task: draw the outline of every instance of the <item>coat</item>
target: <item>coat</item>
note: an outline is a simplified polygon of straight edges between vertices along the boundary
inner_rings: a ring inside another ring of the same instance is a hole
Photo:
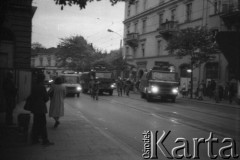
[[[50,89],[50,91],[53,90],[53,96],[50,101],[49,116],[50,117],[60,117],[64,115],[64,99],[66,94],[66,90],[64,86],[60,84],[54,84]]]
[[[31,108],[31,112],[34,114],[43,114],[47,113],[47,108],[46,103],[49,99],[49,97],[46,90],[45,86],[42,84],[35,84],[32,89],[31,96],[30,104]]]

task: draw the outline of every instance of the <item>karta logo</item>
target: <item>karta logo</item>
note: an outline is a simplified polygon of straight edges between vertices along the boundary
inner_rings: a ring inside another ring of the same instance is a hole
[[[203,144],[206,149],[207,147],[207,154],[210,159],[215,159],[219,157],[223,159],[228,159],[232,158],[236,159],[240,156],[236,153],[236,143],[234,139],[230,138],[223,138],[222,141],[219,141],[218,138],[213,137],[213,133],[211,131],[208,138],[207,139],[203,138],[192,138],[192,141],[191,139],[193,145],[191,149],[192,153],[190,153],[190,149],[189,140],[186,139],[181,137],[182,138],[176,138],[174,142],[177,145],[170,150],[169,151],[166,147],[166,143],[165,145],[164,142],[168,137],[171,132],[172,131],[165,132],[164,130],[162,134],[158,140],[158,131],[152,132],[154,131],[144,131],[143,133],[143,137],[144,147],[142,157],[145,159],[156,159],[158,158],[157,151],[159,149],[163,156],[169,159],[175,159],[173,158],[180,159],[184,158],[200,159],[199,151],[200,145],[201,144]],[[218,149],[218,153],[213,152],[214,143],[218,143],[222,146]]]

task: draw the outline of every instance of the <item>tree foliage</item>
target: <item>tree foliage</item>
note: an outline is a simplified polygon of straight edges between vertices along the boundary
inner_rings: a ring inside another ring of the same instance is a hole
[[[90,44],[81,36],[71,36],[73,37],[63,38],[62,37],[61,41],[58,46],[59,51],[56,54],[58,63],[60,64],[60,67],[67,67],[74,70],[80,70],[89,69],[91,65],[90,62],[93,61],[93,56],[94,50],[91,44]],[[70,63],[65,60],[69,58],[73,59],[72,60]]]
[[[214,40],[214,36],[212,32],[203,27],[201,28],[197,27],[195,28],[187,28],[179,31],[174,34],[173,35],[169,41],[166,50],[170,51],[170,54],[174,54],[180,57],[188,56],[190,57],[190,61],[192,65],[196,67],[201,64],[209,61],[213,58],[213,54],[215,54],[217,50]]]
[[[75,5],[77,5],[81,8],[79,9],[84,9],[86,7],[87,3],[94,2],[94,0],[59,0],[54,0],[56,4],[61,6],[61,8],[62,10],[64,6],[68,5],[70,6]],[[131,5],[132,4],[136,1],[134,0],[109,0],[112,5],[114,5],[119,2],[124,2],[128,1]],[[95,0],[96,1],[102,1],[100,0]]]

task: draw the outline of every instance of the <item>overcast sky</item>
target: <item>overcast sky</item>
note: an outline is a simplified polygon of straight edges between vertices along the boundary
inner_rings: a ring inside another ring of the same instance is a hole
[[[59,38],[65,38],[71,36],[80,35],[84,37],[89,43],[93,43],[93,46],[100,49],[109,51],[115,49],[119,49],[121,37],[117,34],[123,35],[123,30],[124,10],[124,4],[125,3],[121,2],[111,7],[109,0],[104,0],[97,2],[88,3],[85,9],[80,10],[78,6],[71,6],[73,7],[66,6],[62,11],[59,6],[54,4],[54,0],[33,0],[33,6],[37,6],[37,9],[33,18],[32,38],[32,42],[38,42],[42,44],[46,48],[52,47],[56,47],[59,42],[60,42]],[[107,29],[110,29],[118,33],[118,34],[108,32]]]

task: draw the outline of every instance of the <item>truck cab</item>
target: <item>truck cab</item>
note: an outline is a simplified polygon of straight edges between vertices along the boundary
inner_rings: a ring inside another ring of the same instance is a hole
[[[163,100],[167,99],[171,99],[174,103],[178,94],[178,90],[179,84],[178,74],[170,69],[165,69],[161,67],[155,67],[149,71],[144,73],[140,81],[139,90],[140,88],[141,96],[142,98],[146,98],[148,100],[146,101],[151,101],[154,99],[161,99]]]

